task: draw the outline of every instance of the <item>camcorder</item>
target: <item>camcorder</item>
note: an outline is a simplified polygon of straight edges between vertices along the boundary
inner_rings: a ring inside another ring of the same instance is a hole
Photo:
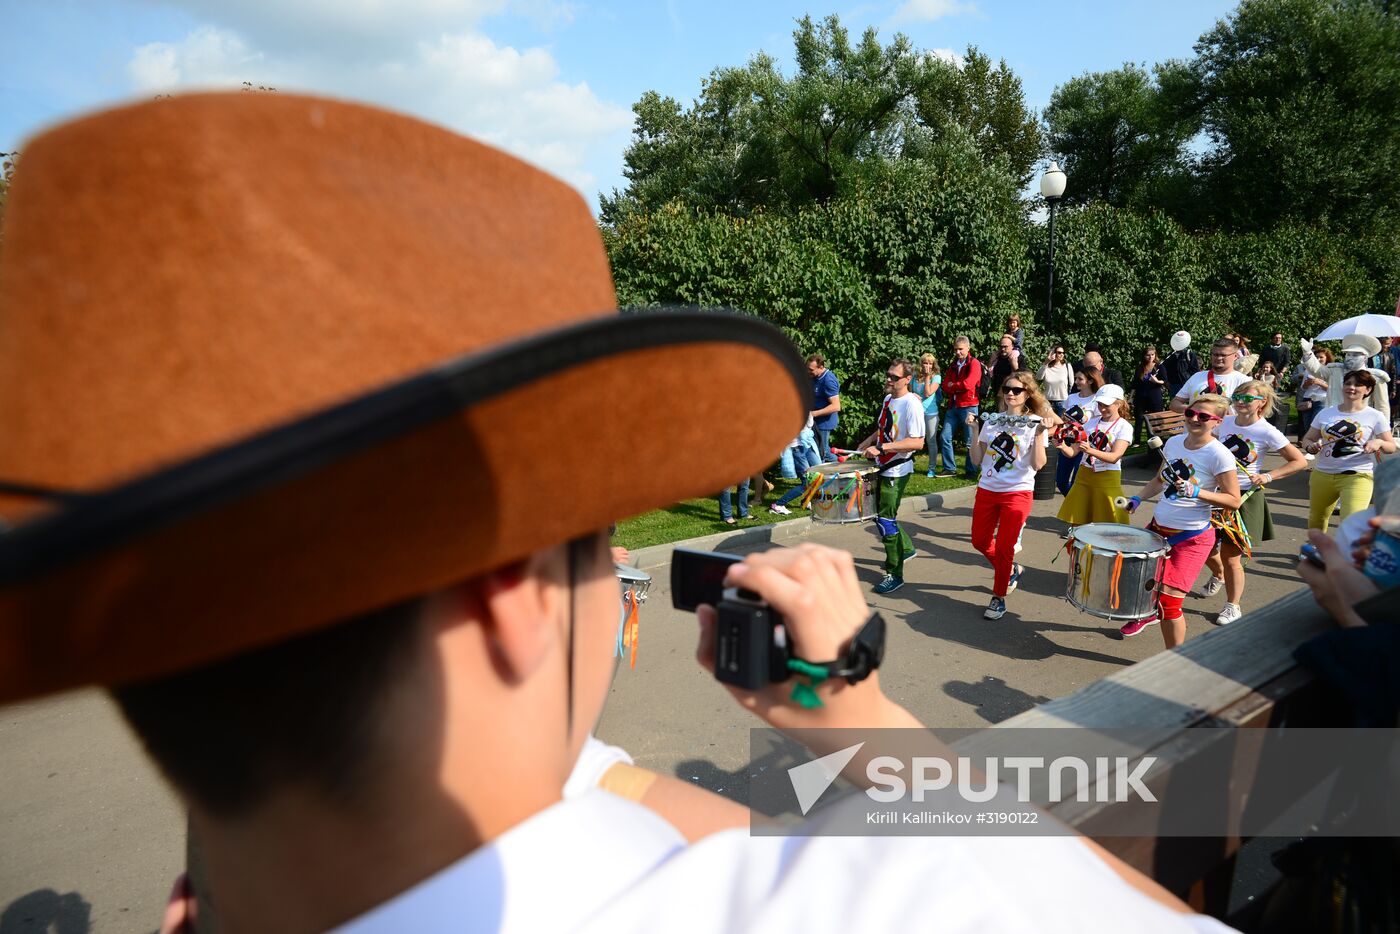
[[[673,554],[670,579],[674,607],[691,613],[704,603],[716,608],[715,676],[718,681],[751,691],[792,678],[788,662],[794,658],[783,617],[754,591],[723,585],[729,566],[741,560],[741,556],[679,548]],[[867,677],[882,662],[885,639],[885,622],[877,612],[872,614],[851,641],[842,658],[818,663],[829,668],[829,677],[841,677],[854,684]]]
[[[677,548],[674,553],[671,568],[673,604],[677,609],[692,612],[703,603],[714,606],[717,612],[715,662],[715,676],[718,681],[749,690],[756,690],[770,683],[779,683],[791,677],[787,667],[789,657],[787,631],[780,614],[755,593],[741,588],[725,587],[723,581],[728,567],[743,559],[736,555]]]

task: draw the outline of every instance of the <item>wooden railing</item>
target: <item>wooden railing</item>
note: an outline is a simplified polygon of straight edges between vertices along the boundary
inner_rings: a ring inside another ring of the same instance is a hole
[[[1219,729],[1239,730],[1287,724],[1297,727],[1336,725],[1339,717],[1319,683],[1293,659],[1293,651],[1306,640],[1334,626],[1305,587],[1237,621],[1101,679],[1068,696],[1051,701],[956,743],[957,752],[975,757],[1015,754],[1005,729],[1078,727],[1138,731],[1151,738],[1124,755],[1158,757],[1145,782],[1155,795],[1170,782],[1172,769],[1191,761],[1219,737]],[[1210,838],[1120,835],[1123,827],[1141,825],[1147,805],[1081,802],[1067,794],[1063,802],[1036,801],[1043,809],[1081,832],[1181,896],[1198,909],[1225,918],[1235,858],[1243,841],[1238,835]],[[1102,756],[1102,743],[1086,732],[1068,730],[1060,755]],[[1246,760],[1235,759],[1229,788],[1222,786],[1221,795],[1248,795],[1249,777],[1258,761],[1248,761],[1250,743],[1242,743]],[[1326,777],[1319,763],[1319,775],[1298,775],[1299,785],[1312,784]]]

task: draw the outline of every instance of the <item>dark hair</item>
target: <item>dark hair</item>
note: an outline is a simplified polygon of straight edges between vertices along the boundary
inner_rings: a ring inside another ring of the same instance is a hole
[[[1356,383],[1361,385],[1374,392],[1376,385],[1376,381],[1373,375],[1368,371],[1364,369],[1360,369],[1349,372],[1344,376],[1343,383],[1350,382]]]
[[[1090,384],[1092,389],[1096,392],[1105,385],[1105,380],[1102,373],[1099,368],[1091,366],[1085,366],[1079,371],[1086,379]]]
[[[914,372],[913,364],[907,358],[899,357],[891,361],[890,366],[897,366],[901,368],[903,376],[910,377],[914,376]]]
[[[808,363],[815,363],[820,367],[825,368],[826,364],[823,355],[819,353],[812,353],[807,356],[806,361]]]
[[[1148,359],[1147,355],[1149,351],[1160,361],[1160,357],[1157,352],[1155,345],[1149,344],[1144,348],[1142,356],[1140,360],[1137,376],[1140,378],[1145,375],[1148,369]]]
[[[1212,346],[1212,349],[1230,349],[1239,352],[1240,348],[1240,344],[1232,337],[1226,336],[1215,341]]]
[[[422,622],[424,598],[419,597],[286,642],[163,678],[111,689],[124,715],[173,786],[213,815],[232,818],[256,808],[279,786],[300,785],[338,801],[350,800],[365,787],[381,739],[380,720],[388,690],[411,667]]]

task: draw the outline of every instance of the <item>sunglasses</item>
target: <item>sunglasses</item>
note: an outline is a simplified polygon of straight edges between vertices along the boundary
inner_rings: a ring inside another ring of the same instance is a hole
[[[886,372],[886,381],[898,381],[907,377],[899,374],[890,373]]]
[[[1188,419],[1200,422],[1222,421],[1222,417],[1188,408],[1183,415]]]
[[[1004,394],[1013,395],[1021,394],[1025,392],[1025,388],[1021,386],[1004,386],[1000,389]]]
[[[1256,401],[1264,401],[1264,397],[1252,395],[1235,395],[1230,398],[1233,403],[1238,405],[1243,404],[1247,404]]]

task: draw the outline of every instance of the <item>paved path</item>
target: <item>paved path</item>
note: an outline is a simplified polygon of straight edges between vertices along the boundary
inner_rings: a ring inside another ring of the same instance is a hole
[[[1163,650],[1156,627],[1125,641],[1109,623],[1081,613],[1064,600],[1067,558],[1050,561],[1061,549],[1062,524],[1054,518],[1062,499],[1036,502],[1023,539],[1025,572],[1018,590],[1008,597],[1008,614],[997,622],[981,618],[990,595],[991,569],[969,544],[972,489],[951,493],[943,508],[917,511],[903,519],[922,555],[905,566],[906,587],[890,595],[871,599],[890,624],[882,681],[886,691],[929,726],[959,728],[996,723]],[[749,728],[757,723],[694,663],[695,627],[693,617],[671,610],[666,568],[662,568],[643,612],[638,668],[619,671],[597,735],[632,751],[638,763],[740,797],[738,775],[745,763]],[[1307,526],[1306,474],[1286,479],[1269,493],[1278,539],[1261,547],[1248,574],[1244,610],[1262,606],[1302,585],[1294,574],[1294,558]],[[851,550],[863,582],[870,587],[882,576],[883,549],[871,525],[813,526],[807,539]],[[1210,630],[1225,597],[1187,599],[1188,639]],[[1147,469],[1129,469],[1127,487],[1135,490],[1149,475]],[[728,550],[748,552],[769,546],[740,546]]]
[[[0,709],[0,934],[49,931],[146,932],[154,929],[171,881],[183,865],[184,823],[181,811],[101,693],[89,691]],[[991,571],[969,545],[971,490],[932,510],[914,510],[907,523],[923,556],[908,564],[906,588],[875,601],[891,625],[883,680],[888,692],[931,726],[973,727],[997,722],[1162,650],[1155,629],[1124,642],[1110,625],[1075,611],[1063,601],[1065,559],[1049,563],[1059,544],[1058,501],[1037,503],[1024,539],[1026,573],[1004,619],[992,623],[980,617],[989,596]],[[694,662],[694,618],[670,610],[666,567],[659,567],[652,599],[644,607],[638,668],[619,671],[598,734],[631,750],[640,763],[736,796],[753,721]],[[1299,586],[1291,570],[1306,518],[1306,477],[1295,477],[1270,494],[1281,539],[1264,547],[1250,573],[1246,612]],[[869,526],[808,526],[807,538],[852,550],[866,586],[879,579],[882,551]],[[1188,600],[1189,637],[1207,631],[1224,597]],[[1145,471],[1129,471],[1140,483]]]

